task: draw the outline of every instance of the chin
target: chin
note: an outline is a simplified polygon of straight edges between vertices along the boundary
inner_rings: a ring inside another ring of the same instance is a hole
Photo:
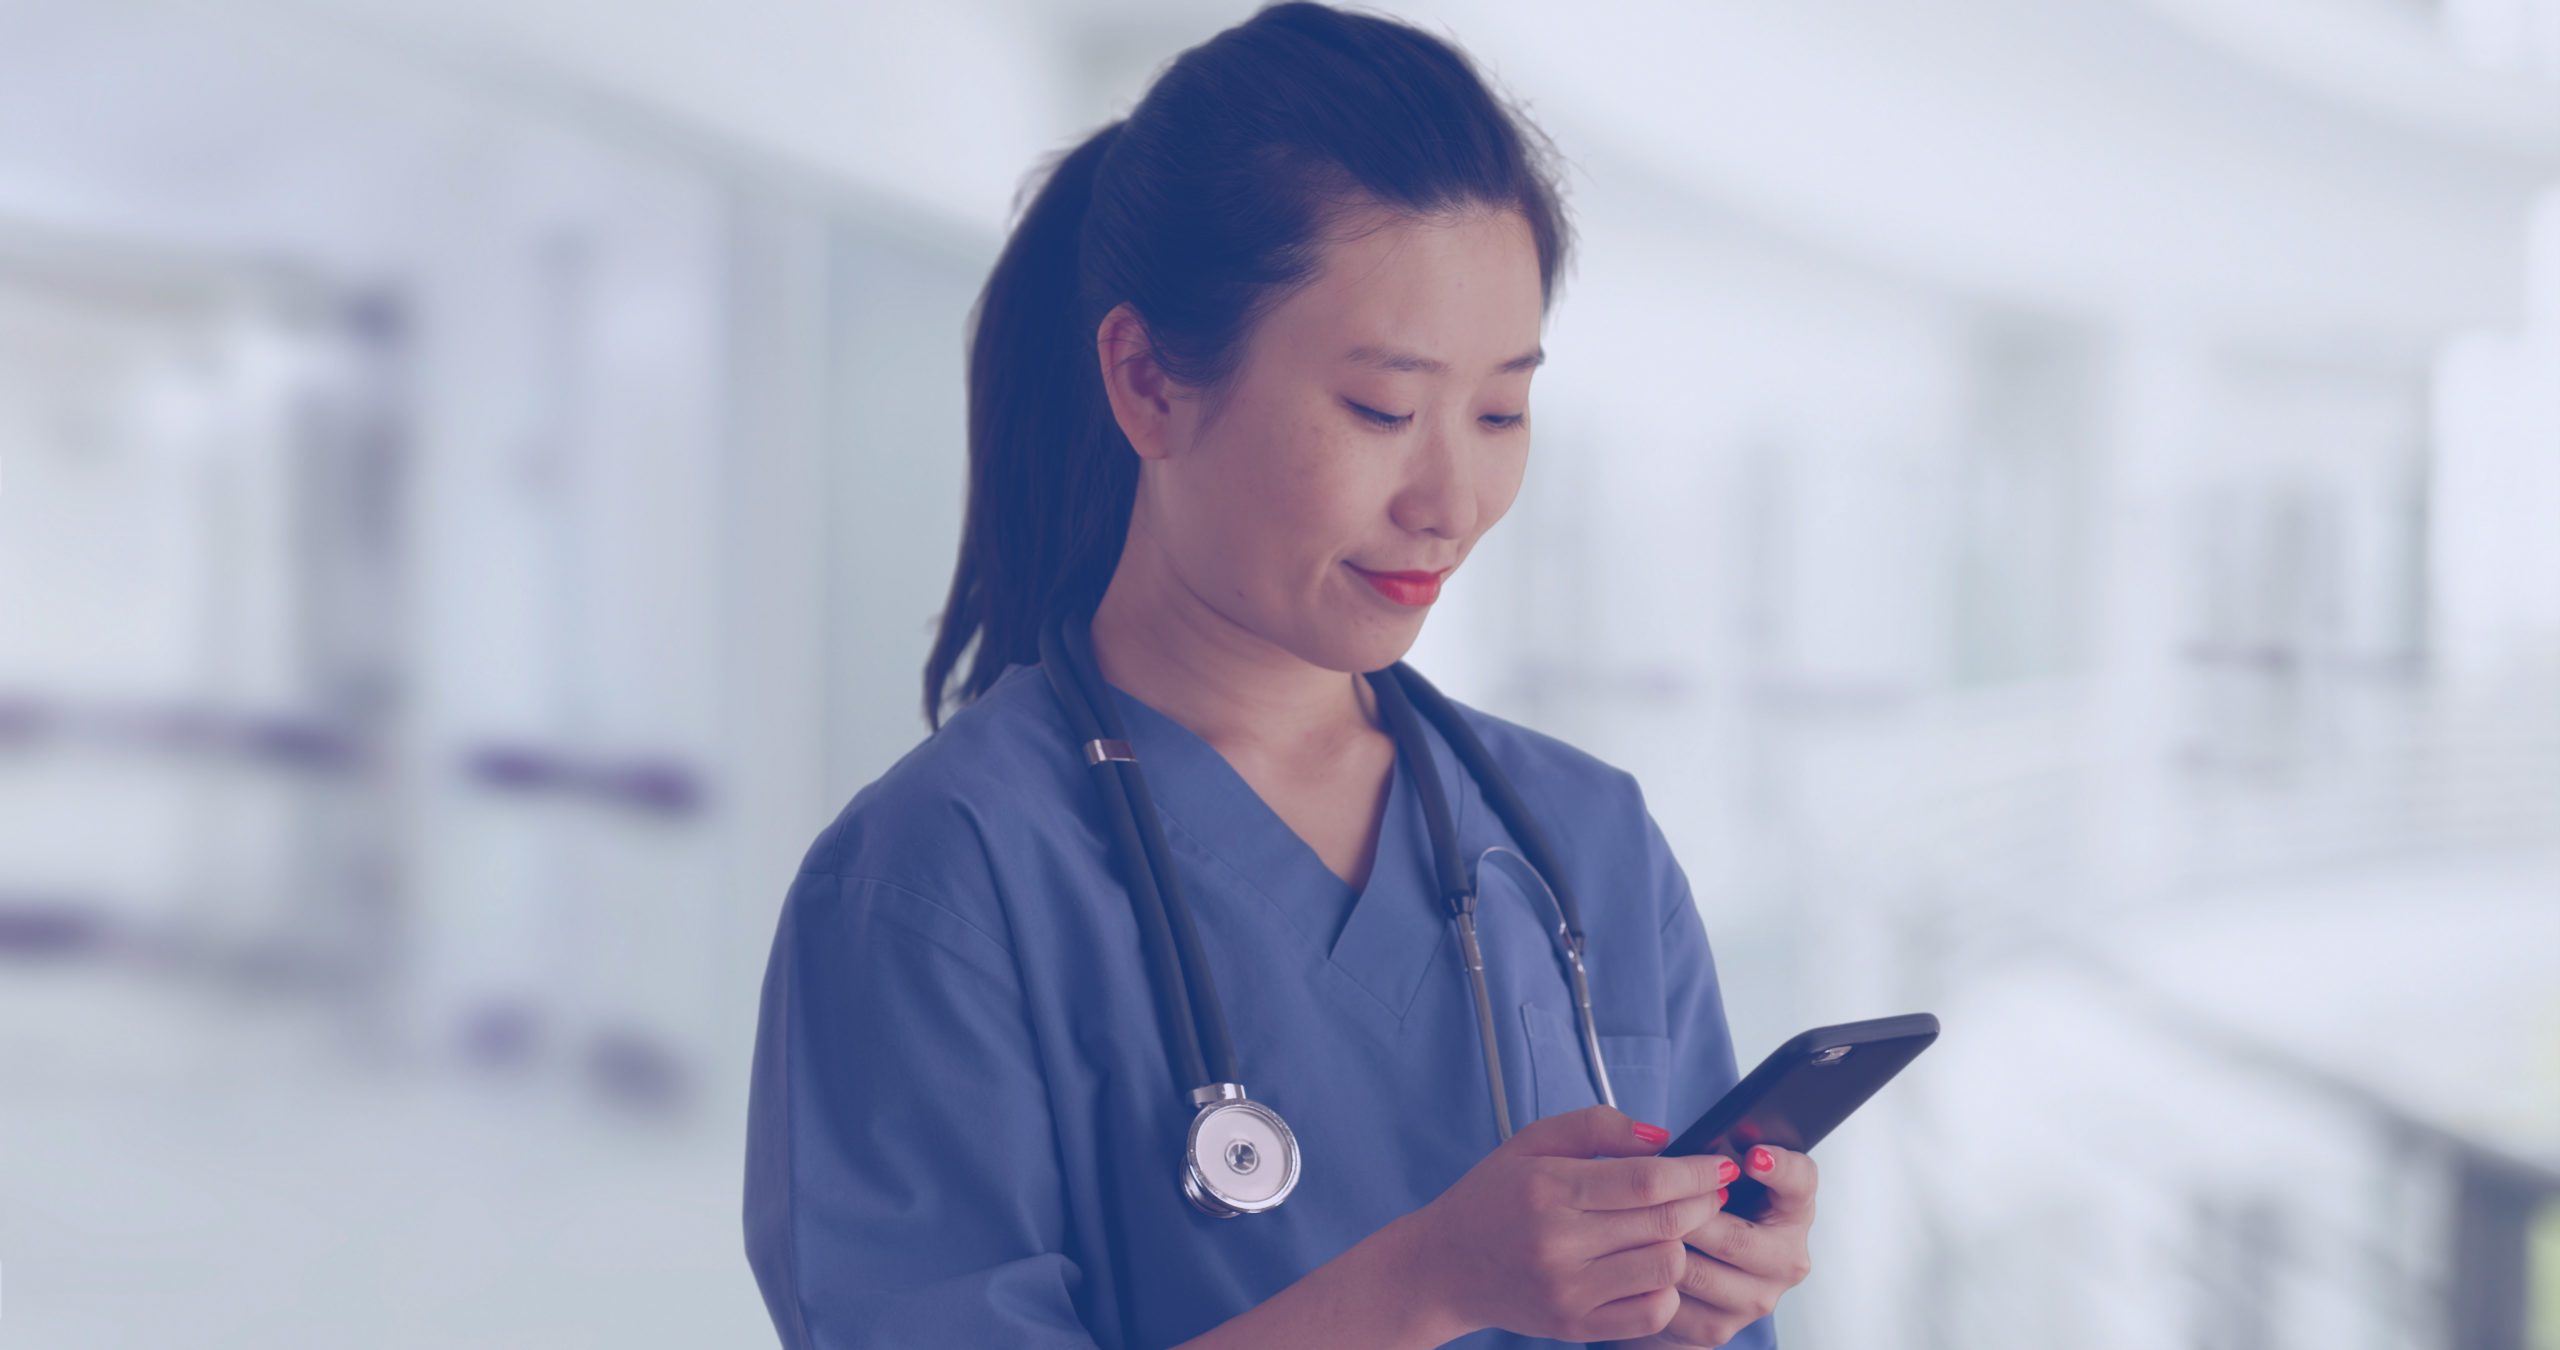
[[[1361,622],[1338,626],[1318,636],[1319,649],[1310,653],[1310,659],[1327,668],[1354,674],[1382,669],[1399,661],[1411,650],[1423,627],[1421,614],[1402,623],[1378,622],[1372,615]]]

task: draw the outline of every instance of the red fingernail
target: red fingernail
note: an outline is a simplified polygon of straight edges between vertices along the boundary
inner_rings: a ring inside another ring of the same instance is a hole
[[[1775,1157],[1764,1148],[1755,1146],[1750,1155],[1750,1162],[1753,1170],[1765,1172],[1775,1169]]]
[[[1720,1207],[1726,1203],[1729,1188],[1720,1188],[1718,1192],[1718,1199]]]
[[[1718,1161],[1720,1182],[1729,1182],[1740,1175],[1740,1169],[1731,1159],[1719,1157]]]
[[[1668,1130],[1658,1126],[1639,1122],[1633,1124],[1633,1131],[1637,1137],[1649,1144],[1659,1145],[1667,1143],[1670,1137]]]

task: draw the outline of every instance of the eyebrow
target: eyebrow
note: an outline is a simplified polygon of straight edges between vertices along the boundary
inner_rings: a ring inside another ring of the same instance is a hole
[[[1447,363],[1430,358],[1367,345],[1353,347],[1343,358],[1347,362],[1370,366],[1393,372],[1416,372],[1445,375],[1449,369]],[[1493,370],[1497,374],[1506,374],[1538,367],[1545,359],[1543,348],[1539,347],[1502,363]]]

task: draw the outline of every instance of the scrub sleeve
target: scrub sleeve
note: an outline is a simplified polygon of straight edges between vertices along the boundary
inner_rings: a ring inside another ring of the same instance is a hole
[[[950,1345],[1091,1349],[1097,1345],[1072,1306],[1080,1268],[1065,1254],[1065,1206],[1048,1101],[1011,954],[1000,942],[933,899],[883,881],[803,871],[788,891],[764,985],[748,1121],[746,1223],[750,1260],[783,1344],[795,1350]]]

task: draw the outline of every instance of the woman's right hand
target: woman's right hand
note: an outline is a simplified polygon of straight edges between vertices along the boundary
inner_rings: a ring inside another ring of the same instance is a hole
[[[1722,1207],[1722,1188],[1734,1174],[1731,1161],[1717,1156],[1654,1157],[1669,1136],[1656,1126],[1639,1135],[1636,1122],[1612,1106],[1596,1105],[1540,1119],[1521,1128],[1434,1200],[1411,1214],[1415,1289],[1468,1331],[1494,1326],[1525,1335],[1573,1341],[1641,1338],[1663,1330],[1681,1307],[1678,1281],[1690,1256],[1682,1238]]]

